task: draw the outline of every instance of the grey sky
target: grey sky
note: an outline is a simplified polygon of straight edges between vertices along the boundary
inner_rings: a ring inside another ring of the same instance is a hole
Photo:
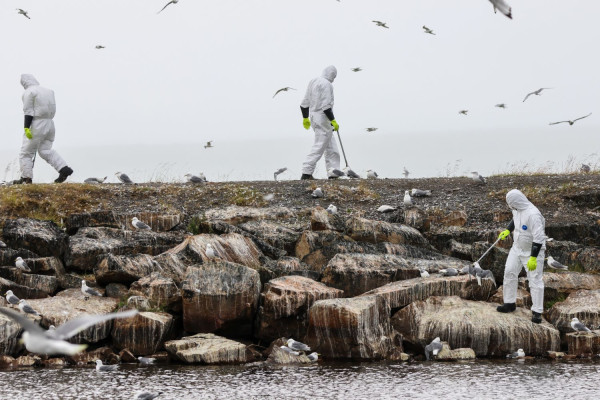
[[[373,167],[383,176],[400,177],[404,165],[417,176],[432,176],[461,158],[460,171],[474,169],[488,175],[511,163],[540,164],[552,159],[564,162],[569,154],[582,161],[598,151],[600,64],[596,49],[600,31],[596,22],[600,3],[589,0],[510,0],[514,20],[494,13],[488,0],[369,0],[237,0],[182,0],[156,15],[167,1],[157,0],[3,0],[0,15],[1,54],[0,75],[0,169],[17,157],[22,135],[21,73],[32,73],[43,85],[55,90],[57,102],[57,137],[55,147],[77,171],[72,180],[84,180],[89,175],[102,176],[137,166],[145,180],[158,165],[170,164],[174,176],[202,170],[231,179],[269,179],[275,169],[286,165],[291,170],[280,178],[297,178],[301,164],[312,143],[312,134],[302,128],[299,105],[308,81],[332,63],[338,68],[334,109],[351,165],[360,172]],[[158,157],[133,163],[133,146],[140,146]],[[593,116],[571,125],[548,126],[549,122],[575,118],[593,112]],[[33,181],[56,175],[39,161]],[[533,96],[522,104],[525,94],[541,87],[553,87],[539,97]],[[214,138],[216,148],[205,151],[201,144]],[[277,89],[287,86],[297,88],[272,98]],[[386,21],[390,29],[377,28],[370,20]],[[16,7],[28,10],[31,21],[16,13]],[[423,33],[422,24],[435,31],[436,37]],[[365,127],[378,126],[378,132],[366,134]],[[498,103],[507,103],[506,111],[493,107]],[[457,115],[460,109],[469,109],[469,116]],[[363,72],[351,72],[351,67],[361,67]],[[107,49],[94,49],[99,43]]]

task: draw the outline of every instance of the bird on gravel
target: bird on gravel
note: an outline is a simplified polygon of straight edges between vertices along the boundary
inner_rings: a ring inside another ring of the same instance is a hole
[[[316,362],[318,359],[319,354],[317,352],[313,352],[307,355],[308,359],[312,362]]]
[[[521,348],[517,350],[517,351],[507,355],[506,358],[510,358],[512,359],[517,358],[521,358],[525,357],[525,353],[524,352]]]
[[[133,184],[133,181],[124,173],[120,172],[116,172],[115,175],[119,180],[120,181],[125,184]]]
[[[19,304],[20,300],[17,296],[13,294],[12,290],[8,290],[5,294],[7,302],[10,304],[15,305]]]
[[[84,180],[84,183],[93,184],[102,184],[107,179],[106,175],[104,178],[101,178],[91,177]]]
[[[328,170],[328,176],[331,177],[335,177],[339,178],[340,177],[345,176],[345,173],[338,169],[335,168]]]
[[[570,267],[566,266],[555,260],[554,260],[552,256],[548,256],[546,259],[547,261],[547,265],[551,268],[559,270],[568,270],[569,268]]]
[[[287,171],[287,167],[283,167],[274,172],[274,178],[275,182],[277,180],[277,176]]]
[[[581,169],[580,167],[580,172],[583,173],[590,173],[591,171],[591,170],[590,166],[586,164],[582,164]],[[0,243],[0,247],[2,247],[1,245]]]
[[[377,210],[378,212],[385,213],[392,212],[397,210],[397,208],[387,205],[381,205]]]
[[[287,340],[287,346],[291,349],[297,351],[311,351],[310,347],[303,343],[302,343],[291,338]]]
[[[139,362],[143,365],[147,365],[154,364],[156,360],[156,358],[144,357],[140,357],[142,356],[138,357]]]
[[[541,88],[539,89],[534,91],[527,94],[525,97],[523,101],[524,102],[532,95],[541,96],[541,94],[543,90],[551,89],[553,88]]]
[[[574,317],[573,319],[572,317],[571,325],[572,329],[576,331],[581,331],[588,332],[591,330],[585,326],[586,325],[581,322],[580,322],[578,318]]]
[[[411,191],[411,195],[414,197],[427,197],[431,196],[431,192],[430,190],[426,190],[414,189],[414,187]]]
[[[356,173],[349,167],[345,167],[343,171],[345,172],[346,176],[350,177],[348,178],[360,179],[360,176]]]
[[[582,117],[577,118],[573,120],[560,121],[556,122],[549,123],[549,125],[555,125],[563,123],[567,123],[571,126],[574,125],[575,122],[582,119],[589,117],[593,113],[589,113],[589,114]]]
[[[31,314],[35,316],[39,316],[40,314],[35,310],[23,299],[22,298],[19,302],[18,306],[21,311],[26,314]]]
[[[131,224],[135,229],[140,230],[151,230],[151,227],[138,219],[137,217],[133,217],[131,223]]]
[[[31,270],[27,264],[21,257],[17,257],[15,260],[15,266],[20,270],[26,272],[31,272]]]
[[[408,190],[406,190],[404,195],[403,202],[405,206],[411,206],[412,204],[412,200]]]
[[[160,396],[163,393],[161,392],[156,393],[148,392],[143,392],[136,394],[135,399],[136,400],[153,400]]]
[[[84,295],[85,300],[89,300],[89,296],[93,296],[102,297],[102,294],[96,290],[92,288],[88,287],[85,280],[81,280],[81,291]]]
[[[330,204],[326,210],[329,214],[337,214],[338,210],[336,206],[332,204]]]
[[[312,192],[311,196],[314,198],[323,198],[324,196],[323,190],[321,188],[317,188]]]
[[[487,182],[486,178],[480,175],[479,175],[477,171],[473,171],[471,172],[472,176],[471,179],[475,182],[479,184],[487,184]]]
[[[367,169],[367,178],[370,179],[376,179],[378,178],[378,174],[374,171],[369,169],[368,171]]]
[[[289,87],[286,87],[282,88],[276,91],[274,95],[273,94],[273,98],[278,94],[281,92],[285,91],[286,93],[289,90],[296,90],[296,89]]]
[[[103,372],[105,372],[114,371],[118,369],[118,365],[103,365],[103,362],[100,360],[96,360],[96,371]]]
[[[206,178],[204,177],[194,175],[190,173],[184,175],[188,183],[199,184],[204,183],[206,182]]]
[[[168,6],[172,4],[177,4],[179,0],[172,0],[168,2],[157,14],[161,13],[164,9]]]
[[[431,355],[436,356],[437,356],[440,350],[442,350],[443,346],[441,342],[439,337],[436,337],[429,345],[425,346],[425,350],[426,360],[430,360]]]

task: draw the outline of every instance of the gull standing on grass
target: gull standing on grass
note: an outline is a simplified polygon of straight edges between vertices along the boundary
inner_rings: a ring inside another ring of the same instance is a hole
[[[12,290],[8,290],[5,294],[7,302],[10,304],[15,305],[19,304],[20,300],[17,296],[13,294]]]
[[[18,307],[23,313],[27,314],[31,314],[35,316],[40,316],[40,314],[35,310],[23,299],[21,299],[20,301],[19,299]]]
[[[103,362],[100,360],[96,360],[96,371],[101,372],[105,372],[114,371],[118,369],[118,365],[103,365]]]
[[[120,172],[116,172],[115,175],[119,180],[120,181],[125,184],[133,184],[133,181],[124,173]]]
[[[21,257],[17,257],[15,260],[15,265],[18,269],[23,271],[26,272],[31,272],[31,270],[27,264]]]
[[[287,346],[291,349],[297,351],[311,351],[310,347],[303,343],[302,343],[291,338],[287,340]]]
[[[590,329],[585,326],[586,325],[581,322],[580,322],[578,318],[574,317],[571,322],[571,326],[575,331],[579,331],[590,332]]]
[[[81,291],[84,295],[86,300],[90,297],[88,296],[93,296],[102,297],[102,294],[94,289],[87,286],[86,281],[82,279],[81,284]]]
[[[9,309],[0,307],[0,312],[18,323],[25,330],[21,336],[27,350],[33,353],[51,355],[65,355],[72,356],[84,350],[88,345],[71,344],[65,341],[80,332],[89,327],[99,323],[117,318],[127,318],[135,316],[138,312],[137,310],[132,310],[124,312],[99,315],[85,315],[75,319],[68,321],[54,330],[45,330],[39,325],[27,318]]]
[[[151,230],[151,227],[138,219],[137,217],[133,217],[131,223],[132,226],[138,230]]]
[[[408,190],[406,190],[404,195],[403,202],[405,206],[411,206],[412,204],[412,200]]]

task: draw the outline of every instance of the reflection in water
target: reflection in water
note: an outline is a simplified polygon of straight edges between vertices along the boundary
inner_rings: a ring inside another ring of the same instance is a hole
[[[276,368],[232,366],[215,367],[199,366],[162,366],[140,367],[133,365],[121,365],[116,373],[97,373],[93,367],[83,368],[9,370],[0,371],[0,399],[132,399],[136,391],[144,390],[164,392],[158,399],[250,399],[265,398],[288,399],[384,399],[409,398],[414,399],[511,398],[532,399],[536,398],[567,397],[571,399],[591,399],[600,392],[600,363],[596,361],[560,362],[536,361],[476,361],[461,363],[409,363],[326,364],[303,367],[282,367]]]

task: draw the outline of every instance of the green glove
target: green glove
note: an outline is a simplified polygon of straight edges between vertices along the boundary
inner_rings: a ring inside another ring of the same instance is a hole
[[[537,257],[535,257],[531,256],[528,261],[527,263],[527,267],[529,271],[533,271],[536,270],[537,266]]]
[[[332,120],[330,121],[332,126],[333,126],[334,131],[339,131],[339,124],[335,121],[337,120]]]
[[[510,234],[510,231],[507,229],[500,233],[498,238],[501,240],[505,240]]]
[[[306,130],[309,130],[311,126],[310,119],[308,118],[303,118],[303,125]]]
[[[33,136],[31,132],[31,129],[30,128],[26,128],[24,129],[25,133],[25,135],[30,141],[33,137]]]

